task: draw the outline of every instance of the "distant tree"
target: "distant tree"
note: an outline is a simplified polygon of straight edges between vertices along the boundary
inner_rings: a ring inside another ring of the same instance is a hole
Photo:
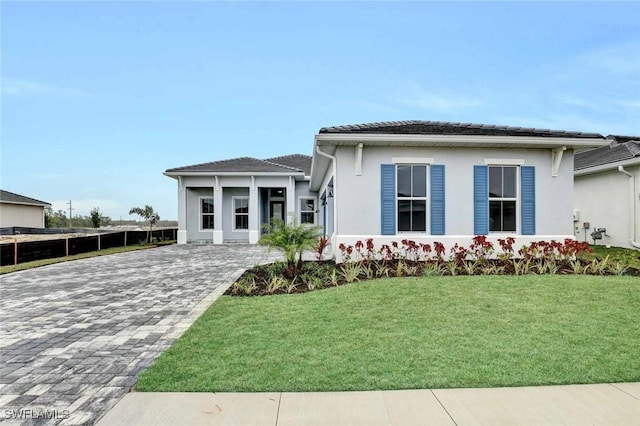
[[[98,207],[94,207],[90,212],[90,217],[93,228],[97,228],[96,229],[100,227],[102,223],[102,215],[101,215]]]
[[[52,207],[45,207],[45,228],[63,228],[67,227],[68,223],[68,218],[63,210],[59,210],[54,213]]]
[[[108,216],[101,215],[101,226],[109,226],[113,224],[113,223],[112,219]]]
[[[52,228],[53,226],[53,210],[50,206],[46,206],[44,209],[44,222],[45,228]]]
[[[150,227],[148,234],[148,242],[150,243],[152,240],[152,231],[153,225],[157,223],[160,219],[160,216],[154,211],[153,206],[145,205],[144,209],[137,207],[131,208],[129,212],[130,215],[135,214],[139,216],[148,221]]]

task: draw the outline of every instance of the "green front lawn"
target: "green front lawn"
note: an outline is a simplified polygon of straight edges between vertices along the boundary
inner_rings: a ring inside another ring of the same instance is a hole
[[[609,256],[609,260],[612,262],[620,261],[629,266],[640,270],[640,250],[628,249],[627,248],[613,247],[607,248],[603,245],[591,245],[593,253],[586,256],[590,258],[596,257],[603,259]]]
[[[223,296],[148,370],[140,376],[137,391],[320,391],[509,386],[640,381],[640,280],[632,277],[604,276],[480,276],[383,279],[353,284],[310,293],[246,298]]]

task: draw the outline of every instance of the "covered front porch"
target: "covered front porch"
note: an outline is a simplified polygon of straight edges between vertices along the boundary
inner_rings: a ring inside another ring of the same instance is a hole
[[[179,193],[179,218],[178,243],[197,242],[208,242],[216,244],[231,243],[257,243],[263,232],[263,226],[276,218],[290,223],[296,216],[296,180],[292,177],[272,177],[250,176],[245,178],[237,177],[215,177],[208,182],[183,180]]]

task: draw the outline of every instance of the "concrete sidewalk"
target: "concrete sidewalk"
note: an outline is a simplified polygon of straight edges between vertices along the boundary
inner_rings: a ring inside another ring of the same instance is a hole
[[[352,392],[296,393],[129,393],[98,422],[98,426],[135,425],[328,425],[332,426],[375,425],[628,425],[640,425],[640,383],[477,389],[411,390]]]

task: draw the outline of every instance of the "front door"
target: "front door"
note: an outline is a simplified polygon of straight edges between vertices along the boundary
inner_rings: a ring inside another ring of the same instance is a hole
[[[285,222],[285,217],[284,213],[285,209],[285,201],[270,201],[269,206],[269,213],[270,221],[273,221],[273,219],[279,219]]]

